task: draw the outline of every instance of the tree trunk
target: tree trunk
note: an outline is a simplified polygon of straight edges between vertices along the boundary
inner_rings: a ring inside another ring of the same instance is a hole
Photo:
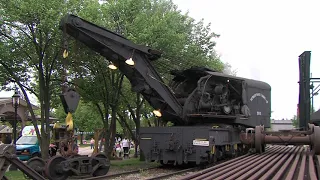
[[[139,160],[141,161],[145,161],[145,157],[143,152],[140,148],[140,156]]]
[[[139,125],[136,132],[136,135],[133,134],[132,130],[124,117],[124,116],[119,113],[118,112],[119,121],[121,121],[120,124],[126,128],[126,130],[131,137],[135,144],[135,152],[134,157],[137,158],[138,156],[137,152],[139,143],[140,123]]]
[[[103,143],[102,139],[106,139],[105,138],[106,131],[103,131],[100,136],[99,135],[98,141],[101,140],[100,142],[99,149],[98,147],[98,152],[102,151],[102,146],[104,142]]]
[[[108,127],[108,116],[109,118],[108,110],[109,106],[108,105],[104,103],[105,115],[104,114],[99,104],[97,103],[95,103],[95,107],[96,106],[99,113],[101,117],[102,122],[104,127],[104,132],[103,130],[98,139],[98,141],[101,140],[99,145],[98,152],[101,152],[102,151],[102,147],[103,143],[105,144],[105,142],[102,141],[102,139],[106,139],[106,136],[109,125]]]
[[[139,144],[140,146],[140,140],[139,142],[140,138],[140,123],[141,125],[140,120],[140,118],[138,118],[138,119],[135,124],[136,124],[136,131],[135,146],[135,152],[134,157],[136,157],[137,159],[138,155],[138,150],[137,152],[138,148],[137,149],[138,145],[140,148]]]
[[[49,144],[48,135],[42,135],[41,138],[42,136],[41,141],[42,141],[41,144],[41,157],[45,160],[47,160],[49,157]]]
[[[105,130],[104,139],[105,140],[104,143],[104,151],[105,155],[109,157],[110,159],[109,153],[110,155],[109,151],[109,147],[108,149],[110,142],[110,138],[109,140],[110,134],[111,134],[109,126],[110,128],[112,122],[111,121],[110,126],[109,125],[108,120],[108,118],[104,124],[104,128],[107,130]]]
[[[44,133],[46,133],[42,137],[43,146],[41,150],[42,156],[43,159],[46,160],[49,158],[49,152],[50,136],[50,123],[49,119],[50,115],[50,97],[48,84],[45,84],[48,86],[45,86],[44,101],[44,120],[45,118],[44,125]]]
[[[49,119],[50,101],[49,82],[46,82],[45,80],[42,63],[42,59],[40,59],[39,68],[39,96],[41,115],[41,141],[40,139],[38,140],[42,142],[40,144],[41,150],[41,155],[44,160],[47,160],[49,157],[49,143],[50,133],[47,133],[50,131],[49,124]]]
[[[116,107],[111,107],[111,112],[112,110],[111,115],[112,113],[110,127],[109,131],[110,133],[109,140],[108,153],[109,151],[108,156],[112,157],[111,156],[113,152],[115,142],[116,126],[116,117],[117,111]]]

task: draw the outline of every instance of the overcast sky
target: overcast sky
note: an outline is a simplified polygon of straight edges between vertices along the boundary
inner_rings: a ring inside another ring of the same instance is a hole
[[[228,62],[238,71],[237,75],[242,77],[255,79],[267,82],[272,86],[272,108],[273,112],[272,117],[276,119],[291,118],[297,113],[299,72],[298,57],[305,50],[311,51],[311,71],[314,77],[320,77],[320,70],[315,67],[320,67],[320,13],[319,9],[320,5],[320,0],[216,0],[172,0],[184,12],[189,11],[189,15],[199,21],[203,17],[206,23],[211,23],[212,31],[221,35],[216,41],[217,43],[216,49],[224,62]],[[320,109],[320,96],[315,96],[315,108]]]
[[[217,44],[216,49],[221,56],[224,62],[229,62],[238,72],[238,76],[260,80],[269,83],[272,88],[272,117],[276,119],[291,118],[296,114],[298,99],[298,84],[299,76],[298,57],[303,51],[307,50],[311,51],[311,71],[314,77],[320,77],[320,71],[315,68],[320,66],[320,13],[319,9],[320,5],[320,0],[216,0],[173,0],[183,12],[189,11],[189,15],[198,20],[204,18],[207,23],[212,23],[212,30],[222,36],[216,40]],[[315,98],[315,108],[320,109],[320,95]],[[0,96],[12,96],[12,92],[1,92]]]

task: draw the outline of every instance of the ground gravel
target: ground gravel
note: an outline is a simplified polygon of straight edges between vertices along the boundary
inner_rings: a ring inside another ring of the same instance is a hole
[[[120,176],[113,178],[109,178],[107,179],[116,180],[146,180],[146,179],[155,177],[170,173],[172,173],[180,170],[182,169],[172,168],[165,168],[161,167],[163,168],[158,168],[147,170],[142,170],[138,173],[131,174],[127,175]],[[130,167],[130,169],[128,168],[122,169],[114,168],[112,171],[111,168],[108,174],[114,174],[128,171],[132,170],[136,170],[140,168],[134,167]],[[184,176],[190,174],[188,173],[182,173],[184,174],[176,175],[164,179],[170,180],[174,180],[179,179]]]

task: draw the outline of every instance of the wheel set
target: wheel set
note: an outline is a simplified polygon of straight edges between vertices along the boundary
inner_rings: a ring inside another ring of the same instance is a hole
[[[309,124],[309,129],[306,131],[301,131],[291,130],[275,132],[273,131],[264,131],[264,128],[261,126],[256,126],[254,130],[254,135],[253,133],[254,138],[250,139],[251,141],[247,141],[247,143],[249,143],[253,144],[255,149],[257,153],[264,153],[266,144],[285,145],[309,145],[312,152],[317,155],[320,155],[320,126],[316,126],[312,124]]]
[[[35,170],[38,173],[43,176],[45,176],[44,172],[46,163],[42,158],[36,157],[32,157],[34,158],[29,159],[26,164],[31,168]],[[26,179],[30,179],[25,173],[24,175]]]
[[[37,172],[41,175],[51,180],[64,180],[71,176],[89,176],[87,175],[96,176],[102,176],[107,174],[109,170],[110,166],[110,162],[106,155],[100,153],[90,157],[86,156],[76,155],[68,157],[59,156],[55,156],[51,158],[46,162],[42,159],[38,157],[31,158],[26,164]]]

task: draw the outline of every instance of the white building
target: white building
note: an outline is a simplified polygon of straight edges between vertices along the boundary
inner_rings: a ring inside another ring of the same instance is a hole
[[[292,120],[271,120],[271,129],[272,131],[287,130],[295,129],[295,126],[294,128]]]

